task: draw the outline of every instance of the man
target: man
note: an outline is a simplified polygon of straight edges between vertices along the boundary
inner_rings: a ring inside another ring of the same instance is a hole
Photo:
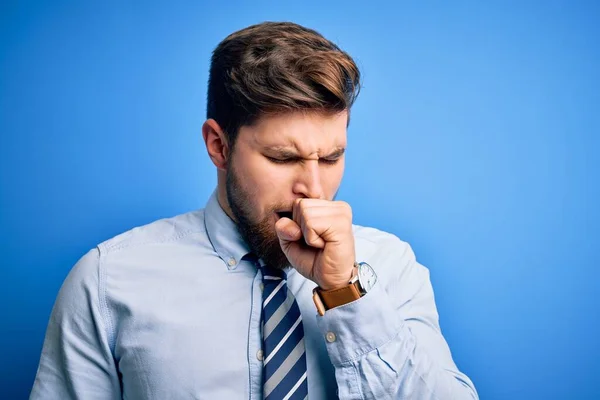
[[[463,399],[478,398],[472,382],[456,368],[440,329],[428,270],[417,262],[408,244],[385,232],[352,224],[351,205],[334,199],[343,175],[346,130],[359,86],[359,72],[351,57],[315,31],[290,23],[263,23],[235,32],[218,45],[211,60],[207,116],[202,131],[208,154],[217,169],[218,186],[205,208],[131,230],[97,246],[80,259],[63,284],[52,312],[31,399],[84,399],[318,399]]]

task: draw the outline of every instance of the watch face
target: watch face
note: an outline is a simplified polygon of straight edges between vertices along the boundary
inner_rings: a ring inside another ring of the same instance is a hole
[[[368,264],[364,262],[359,263],[358,276],[360,284],[365,292],[369,292],[377,281],[377,277],[375,272],[372,267]]]

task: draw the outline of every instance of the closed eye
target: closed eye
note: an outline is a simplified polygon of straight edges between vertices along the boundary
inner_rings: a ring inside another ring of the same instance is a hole
[[[271,157],[266,156],[267,159],[273,163],[278,164],[290,164],[296,162],[297,162],[301,159],[297,158],[286,158],[282,159]],[[339,158],[333,159],[329,159],[321,158],[320,157],[319,162],[328,165],[334,165],[338,163],[339,162]]]
[[[267,159],[272,162],[278,164],[288,164],[297,161],[297,159],[292,158],[288,158],[280,159],[266,156]]]

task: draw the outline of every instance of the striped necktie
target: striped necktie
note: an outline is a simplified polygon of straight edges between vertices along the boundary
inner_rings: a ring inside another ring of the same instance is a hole
[[[262,330],[263,334],[263,390],[264,400],[302,400],[308,398],[307,372],[303,325],[299,308],[294,296],[288,288],[286,282],[286,274],[283,270],[270,268],[265,265],[261,266],[264,287],[263,294]]]

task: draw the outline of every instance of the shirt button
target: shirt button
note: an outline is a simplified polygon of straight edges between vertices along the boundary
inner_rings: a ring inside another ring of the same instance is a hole
[[[265,284],[261,283],[259,285],[260,290],[263,291],[264,291],[264,285]]]
[[[259,361],[263,361],[263,350],[258,350],[256,356]]]
[[[332,343],[336,341],[336,335],[332,332],[327,332],[326,337],[327,342]]]
[[[234,266],[236,263],[236,261],[233,257],[228,260],[228,265],[230,266]]]

